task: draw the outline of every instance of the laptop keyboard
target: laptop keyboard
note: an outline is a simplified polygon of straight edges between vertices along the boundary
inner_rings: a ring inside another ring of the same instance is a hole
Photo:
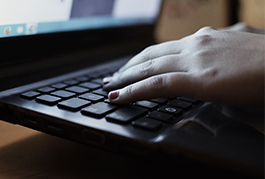
[[[97,74],[85,75],[72,79],[71,79],[30,91],[22,93],[20,97],[29,100],[33,100],[44,105],[57,106],[59,110],[80,111],[82,115],[96,118],[97,120],[104,118],[109,122],[120,124],[120,125],[129,124],[141,129],[155,131],[160,129],[163,125],[165,123],[175,122],[181,119],[191,109],[199,103],[200,101],[196,99],[188,97],[181,97],[168,99],[166,98],[159,98],[148,100],[138,101],[132,104],[122,105],[111,104],[108,99],[108,92],[103,90],[102,85],[102,81],[103,77],[111,74],[111,72],[104,71],[104,74]]]

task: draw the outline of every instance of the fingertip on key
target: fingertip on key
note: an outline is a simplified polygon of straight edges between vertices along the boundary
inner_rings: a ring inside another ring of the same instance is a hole
[[[112,101],[118,98],[119,96],[119,91],[113,91],[109,93],[108,97],[110,101]]]

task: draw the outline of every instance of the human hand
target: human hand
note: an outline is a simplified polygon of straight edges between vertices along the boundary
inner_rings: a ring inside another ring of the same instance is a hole
[[[225,30],[238,31],[243,32],[247,32],[259,34],[265,34],[265,29],[254,28],[254,27],[249,26],[243,22],[238,22],[240,23],[237,23],[233,25],[226,28],[225,29]]]
[[[108,77],[103,80],[105,89],[110,90],[119,89],[109,93],[109,98],[112,103],[129,103],[139,100],[164,97],[191,96],[202,100],[228,103],[238,105],[264,106],[264,62],[265,36],[257,34],[217,29],[206,27],[193,34],[180,40],[167,42],[149,47],[134,57],[126,64],[112,77]]]

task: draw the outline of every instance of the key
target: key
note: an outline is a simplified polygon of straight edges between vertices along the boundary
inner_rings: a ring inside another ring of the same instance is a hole
[[[58,105],[58,107],[64,109],[72,111],[77,111],[86,106],[91,104],[91,102],[89,101],[77,98],[73,98],[69,99],[65,101],[60,102]]]
[[[79,83],[79,81],[71,79],[69,80],[67,80],[62,83],[64,83],[68,85],[75,85]]]
[[[156,103],[144,100],[143,101],[139,101],[135,102],[135,105],[149,109],[153,109],[159,106],[158,105],[157,103]]]
[[[157,111],[152,111],[152,112],[148,114],[148,117],[158,120],[165,122],[171,122],[169,121],[173,119],[173,115]]]
[[[21,96],[23,98],[29,99],[29,100],[33,99],[41,94],[39,92],[31,91],[27,91],[29,92],[22,93]]]
[[[91,80],[93,82],[99,84],[103,84],[103,78],[98,78]]]
[[[136,127],[139,127],[145,129],[154,131],[160,129],[158,128],[162,127],[162,122],[158,121],[148,118],[141,118],[135,121],[132,121],[132,125]]]
[[[127,123],[142,115],[143,115],[149,111],[146,109],[141,108],[133,106],[127,106],[112,113],[106,116],[106,119],[111,122],[123,123]]]
[[[191,108],[192,107],[192,103],[176,99],[169,101],[168,105],[169,103],[169,105],[184,109],[185,110],[187,110]]]
[[[86,76],[81,76],[74,79],[81,82],[84,82],[90,80],[90,78]]]
[[[78,94],[82,94],[90,91],[89,90],[89,89],[78,86],[72,86],[65,89],[65,90]]]
[[[194,103],[194,104],[199,102],[200,101],[192,97],[179,97],[178,99],[189,102]]]
[[[41,95],[42,96],[38,96],[36,99],[36,101],[44,104],[50,105],[54,105],[58,103],[61,99],[61,98],[49,95]]]
[[[108,92],[103,90],[104,89],[99,88],[101,89],[98,89],[92,92],[92,93],[104,96],[104,97],[108,97]]]
[[[53,92],[50,94],[58,97],[59,97],[63,99],[67,99],[71,98],[75,96],[75,93],[70,92],[62,90],[58,90],[58,91]]]
[[[99,84],[89,82],[86,82],[79,84],[79,86],[87,88],[91,90],[94,90],[101,87],[101,85]]]
[[[79,98],[80,98],[94,102],[94,103],[97,102],[104,100],[104,97],[96,94],[90,93],[86,93],[84,94],[79,96]]]
[[[38,89],[37,91],[43,93],[49,93],[55,90],[55,88],[50,87],[46,86],[48,87],[43,87]]]
[[[89,115],[94,116],[99,118],[104,116],[108,113],[118,108],[117,107],[116,105],[115,105],[102,102],[98,102],[100,103],[97,103],[93,105],[87,107],[81,110],[82,114],[87,115]]]
[[[62,83],[58,83],[50,86],[54,87],[52,88],[61,89],[66,88],[68,85]]]
[[[168,99],[166,98],[161,98],[163,97],[160,98],[150,99],[150,101],[161,104],[166,103]]]
[[[92,79],[98,78],[102,75],[98,73],[94,71],[95,72],[89,72],[91,73],[87,74],[87,78],[88,77]]]
[[[171,114],[175,116],[178,116],[182,114],[183,110],[179,108],[171,106],[168,106],[166,105],[161,107],[157,110],[159,111]]]

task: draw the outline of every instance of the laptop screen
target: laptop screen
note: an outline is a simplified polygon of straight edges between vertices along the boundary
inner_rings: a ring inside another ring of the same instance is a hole
[[[94,29],[118,27],[153,23],[157,16],[160,10],[161,0],[0,0],[0,38],[12,37],[39,34],[45,34],[57,32],[63,32]]]

